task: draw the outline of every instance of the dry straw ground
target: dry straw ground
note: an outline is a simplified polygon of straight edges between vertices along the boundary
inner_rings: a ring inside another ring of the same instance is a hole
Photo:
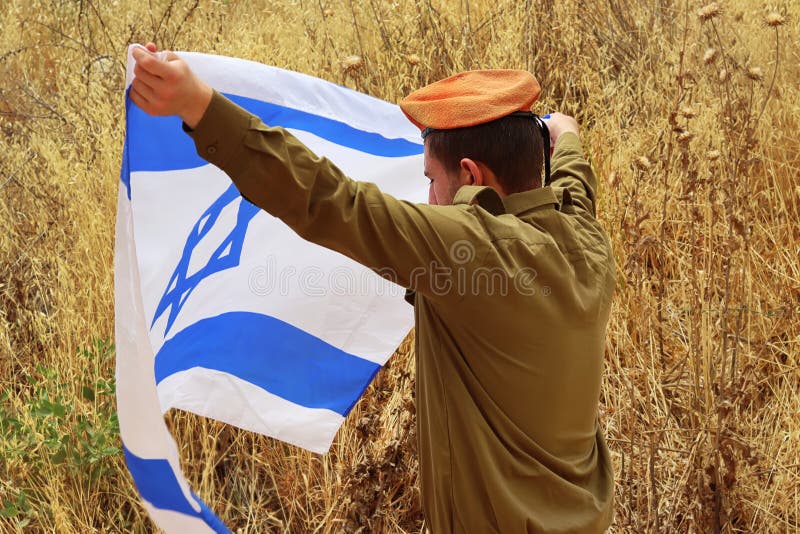
[[[239,0],[1,0],[0,25],[0,532],[150,532],[153,528],[139,504],[120,455],[113,404],[112,234],[123,131],[123,60],[127,44],[152,40],[165,47],[237,56],[306,72],[395,102],[412,89],[464,68],[519,67],[535,71],[545,90],[539,110],[560,110],[577,115],[584,127],[584,143],[601,180],[599,215],[612,237],[619,268],[618,287],[609,331],[600,419],[612,449],[617,480],[615,532],[782,532],[800,530],[800,178],[800,55],[797,0],[777,4],[732,0],[704,5],[695,0],[392,0]],[[325,457],[181,413],[169,415],[192,486],[230,526],[243,532],[411,532],[421,529],[414,446],[413,360],[408,342],[370,389]]]

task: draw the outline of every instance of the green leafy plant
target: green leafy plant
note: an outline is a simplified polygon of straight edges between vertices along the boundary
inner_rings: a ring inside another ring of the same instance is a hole
[[[106,377],[114,355],[114,346],[107,340],[95,340],[91,345],[78,351],[77,358],[80,364],[74,367],[83,373],[77,382],[68,379],[55,368],[42,365],[36,366],[36,372],[27,377],[27,387],[14,397],[7,391],[0,396],[0,454],[0,480],[12,479],[6,498],[0,492],[0,518],[15,519],[11,524],[19,529],[36,519],[30,501],[46,501],[46,481],[56,477],[73,485],[88,486],[95,483],[101,476],[114,474],[119,469],[112,460],[120,455],[118,419],[115,408],[115,380]]]

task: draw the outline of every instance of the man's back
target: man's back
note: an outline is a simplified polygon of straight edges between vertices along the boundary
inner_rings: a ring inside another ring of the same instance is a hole
[[[425,514],[432,532],[566,532],[602,530],[610,524],[613,482],[608,452],[596,422],[606,324],[614,285],[614,265],[608,239],[594,218],[595,179],[581,153],[578,137],[562,136],[554,154],[553,188],[536,189],[504,198],[504,214],[493,214],[480,207],[481,201],[464,195],[455,208],[464,211],[462,225],[474,230],[468,233],[454,226],[438,237],[451,243],[454,262],[450,264],[451,285],[435,295],[418,295],[414,301],[417,318],[417,392],[421,480]]]

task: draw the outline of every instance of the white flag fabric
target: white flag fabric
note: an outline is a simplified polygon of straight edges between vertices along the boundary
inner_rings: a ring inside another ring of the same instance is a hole
[[[118,412],[126,462],[150,516],[167,532],[228,532],[227,528],[192,492],[180,470],[177,447],[164,424],[163,413],[172,408],[179,408],[322,453],[327,451],[338,428],[379,369],[413,325],[413,312],[399,288],[344,256],[302,240],[277,219],[244,200],[224,173],[200,158],[177,117],[150,118],[126,96],[126,134],[119,191],[115,252],[116,368]],[[241,106],[260,116],[268,125],[285,127],[319,155],[327,157],[354,179],[371,181],[398,198],[424,202],[428,184],[422,179],[422,147],[418,130],[409,123],[397,106],[309,76],[238,59],[192,53],[179,54],[200,77]],[[126,87],[131,86],[134,62],[129,49]]]

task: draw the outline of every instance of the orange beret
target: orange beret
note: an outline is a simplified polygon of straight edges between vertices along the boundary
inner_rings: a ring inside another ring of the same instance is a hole
[[[479,70],[463,72],[436,82],[413,92],[400,102],[400,107],[405,114],[420,130],[431,129],[452,129],[478,125],[498,119],[519,111],[528,112],[541,93],[541,86],[531,73],[521,70]]]

